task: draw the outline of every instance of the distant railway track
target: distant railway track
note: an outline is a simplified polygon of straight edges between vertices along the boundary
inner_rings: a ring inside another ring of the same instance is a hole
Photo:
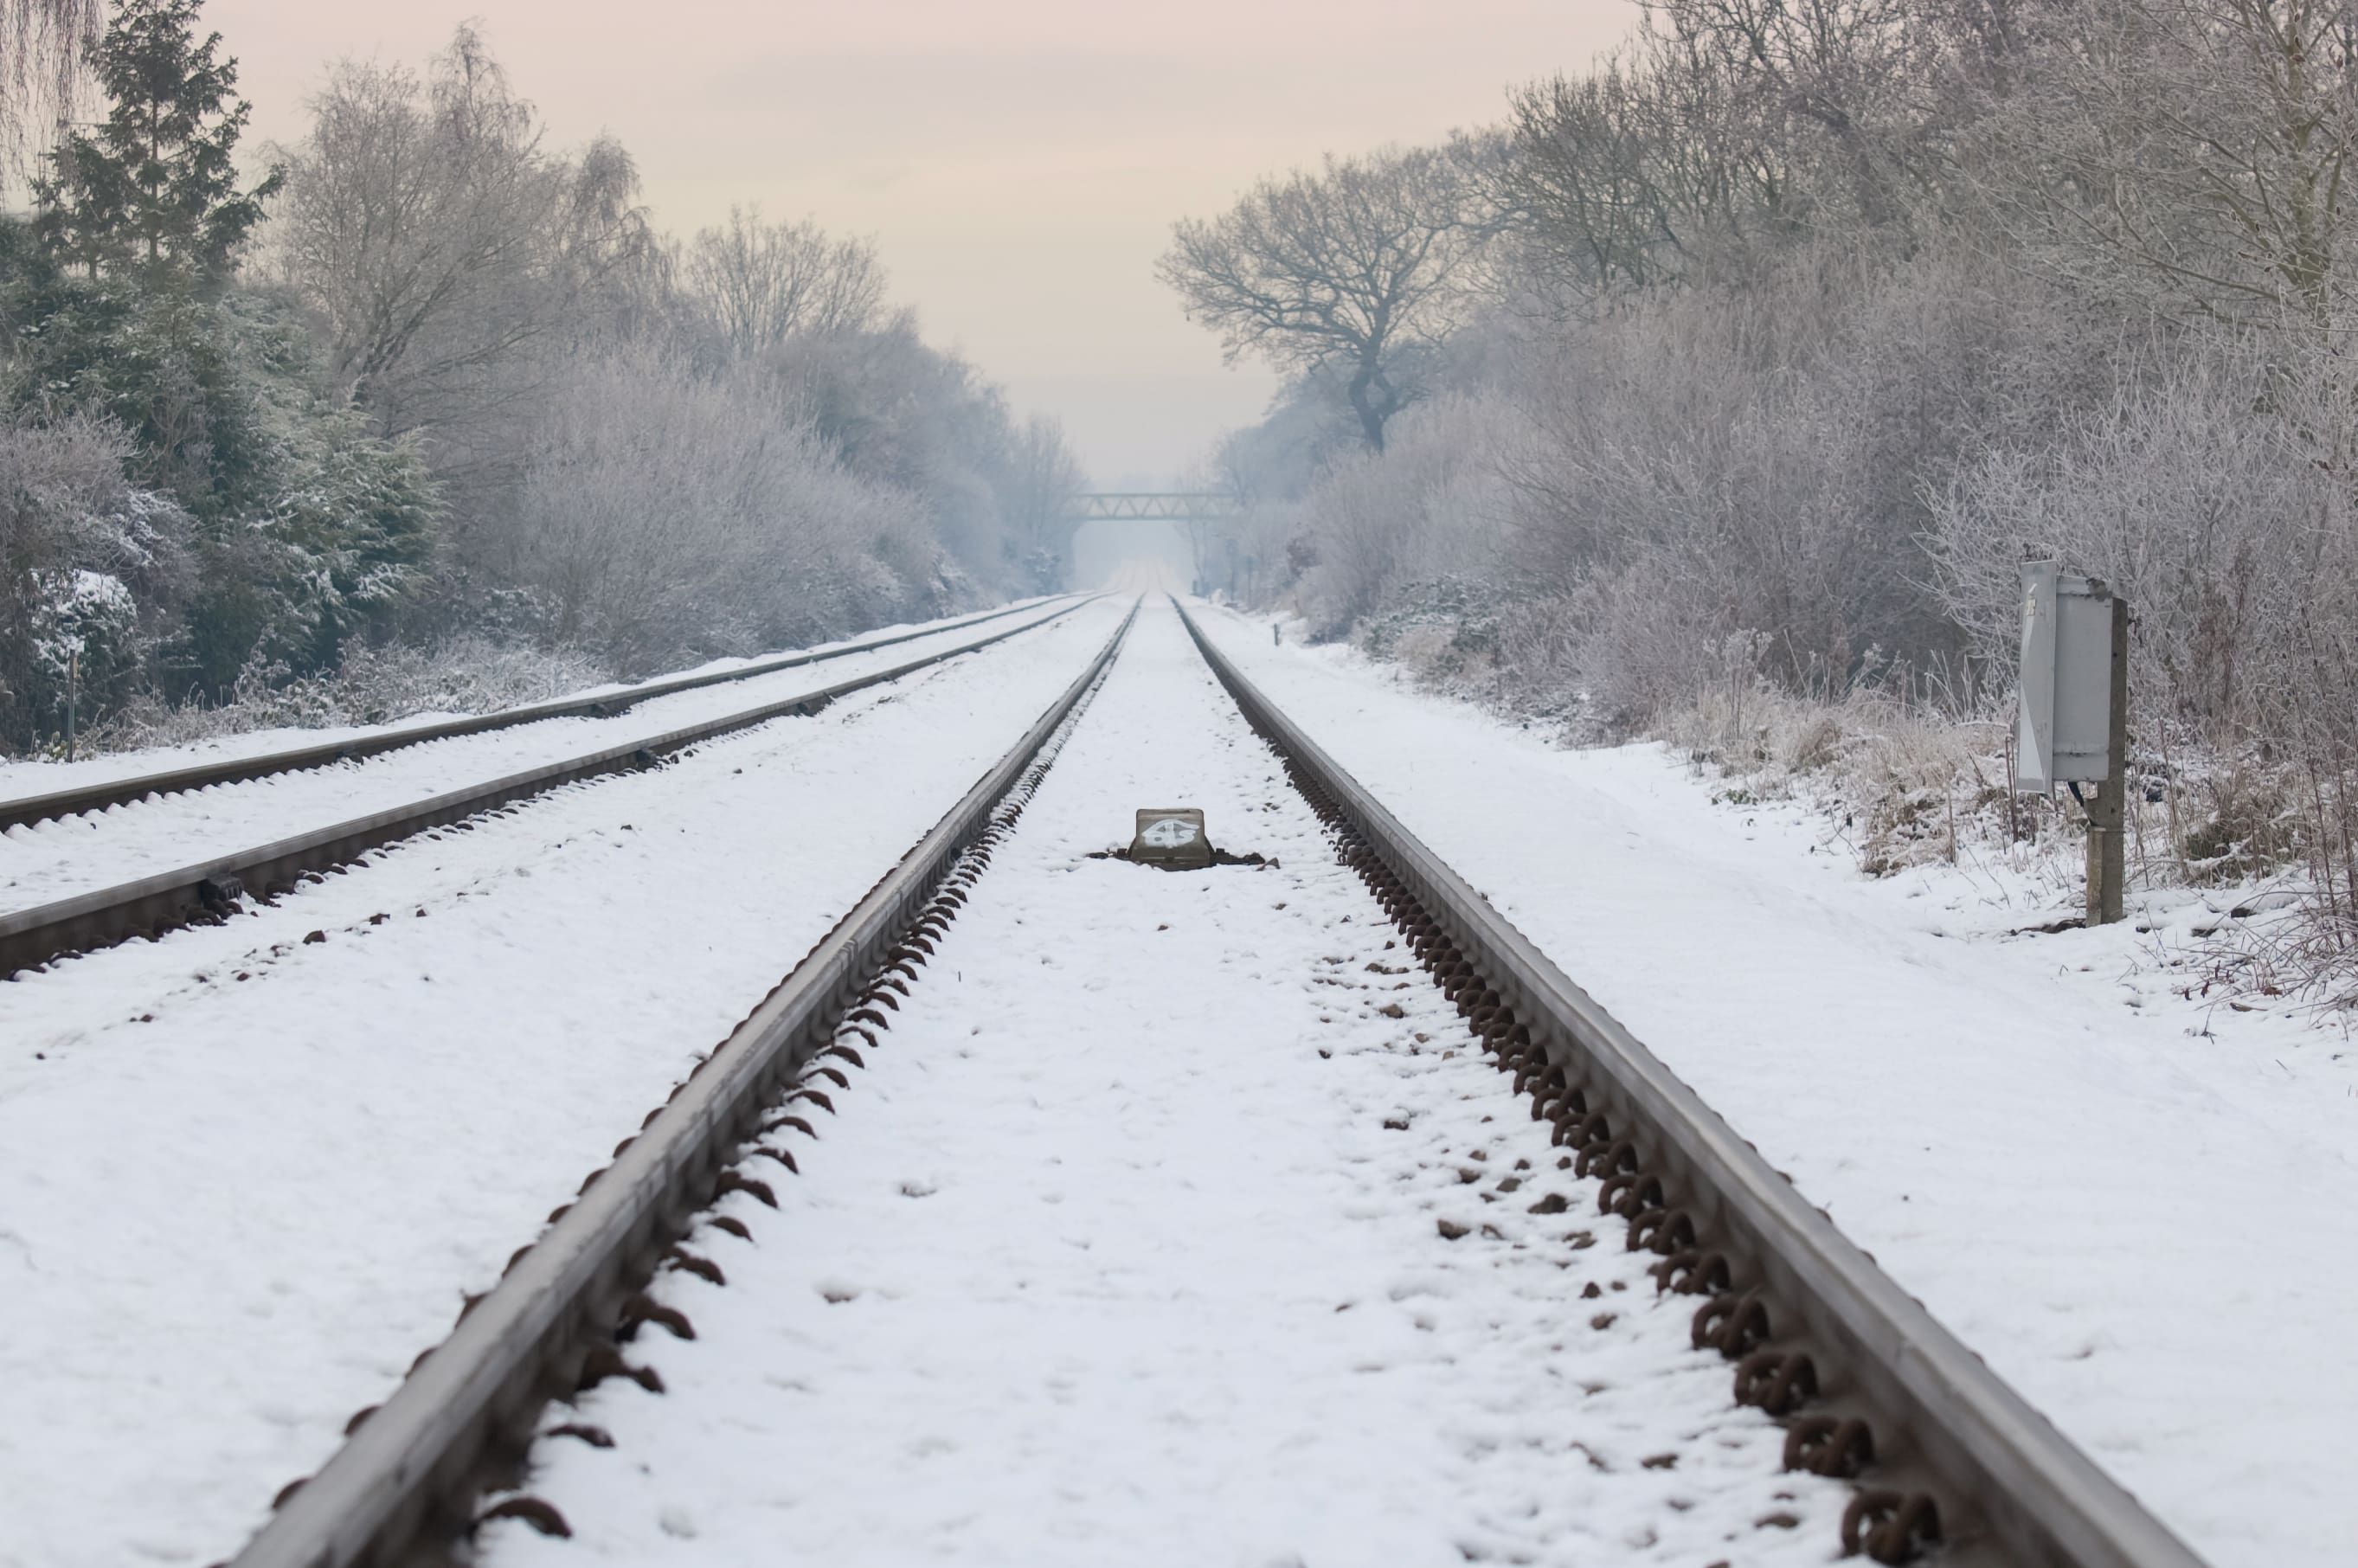
[[[1595,1189],[1600,1209],[1627,1220],[1628,1249],[1652,1250],[1660,1288],[1698,1297],[1693,1340],[1734,1363],[1734,1397],[1784,1423],[1786,1465],[1853,1484],[1842,1549],[1894,1563],[1937,1551],[1944,1563],[2087,1568],[2199,1568],[2194,1555],[1880,1271],[1721,1119],[1253,686],[1181,610],[1187,632],[1219,681],[1331,832],[1337,858],[1365,881],[1422,966]],[[660,1268],[711,1269],[679,1246],[703,1210],[731,1191],[764,1198],[793,1153],[763,1141],[805,1129],[799,1106],[844,1086],[857,1042],[907,994],[1120,654],[1136,608],[1094,660],[991,769],[588,1179],[383,1406],[356,1416],[347,1443],[317,1475],[282,1492],[276,1515],[236,1560],[238,1568],[317,1568],[435,1559],[482,1519],[503,1516],[563,1529],[552,1507],[521,1493],[479,1514],[482,1493],[518,1486],[542,1408],[611,1376],[653,1377],[624,1359],[623,1344],[644,1324],[685,1328],[644,1292]]]
[[[85,784],[34,795],[0,800],[0,830],[131,804],[155,796],[328,766],[432,741],[566,718],[611,718],[654,698],[752,678],[887,647],[1041,609],[1058,601],[1052,598],[836,647],[757,659],[734,669],[658,678],[592,696],[563,698],[413,727]]]
[[[1091,595],[990,635],[876,672],[664,731],[633,739],[197,862],[0,915],[0,977],[11,976],[54,959],[192,924],[217,921],[237,912],[249,898],[273,898],[302,881],[348,866],[369,851],[437,828],[466,829],[470,818],[508,806],[566,784],[632,771],[717,737],[784,716],[815,714],[837,699],[984,649],[1067,616],[1100,597]],[[747,672],[730,671],[716,676],[686,677],[670,690],[737,678]],[[804,665],[837,654],[796,655]],[[782,661],[759,673],[796,666]],[[911,640],[900,635],[868,646]],[[637,701],[655,694],[639,687]]]

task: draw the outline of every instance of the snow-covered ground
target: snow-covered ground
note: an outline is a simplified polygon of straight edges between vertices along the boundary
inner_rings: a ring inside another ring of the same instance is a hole
[[[1053,605],[1033,616],[953,628],[913,641],[738,681],[650,699],[612,719],[568,718],[434,741],[331,766],[219,784],[0,832],[0,911],[26,908],[184,866],[432,795],[773,702],[989,638],[1055,614]],[[177,747],[168,752],[140,752],[149,772],[197,760]],[[70,779],[27,788],[28,795],[69,786]],[[303,731],[313,741],[335,738],[335,731]]]
[[[2342,1027],[2287,1011],[2244,1013],[2181,995],[2169,945],[2201,912],[2190,897],[2162,899],[2147,922],[2050,935],[2011,934],[2068,911],[2025,908],[2022,884],[1967,865],[1868,881],[1823,823],[1799,807],[1735,809],[1656,747],[1566,751],[1460,704],[1424,695],[1340,648],[1271,647],[1268,623],[1206,609],[1203,622],[1266,692],[1618,1017],[1968,1344],[2220,1568],[2283,1568],[2358,1562],[2358,1050]]]
[[[615,1447],[544,1440],[531,1488],[568,1516],[576,1539],[552,1541],[512,1522],[488,1531],[486,1560],[503,1568],[574,1563],[1347,1564],[1825,1563],[1844,1488],[1779,1472],[1779,1428],[1729,1401],[1726,1363],[1687,1346],[1691,1298],[1661,1299],[1593,1198],[1419,970],[1161,603],[1149,602],[1120,660],[894,1022],[811,1141],[787,1134],[802,1174],[773,1176],[781,1208],[730,1198],[751,1243],[708,1228],[697,1243],[728,1271],[726,1287],[667,1274],[656,1289],[693,1321],[693,1343],[645,1333],[631,1351],[662,1374],[664,1396],[616,1380],[552,1418],[604,1424]],[[1087,855],[1127,839],[1139,806],[1200,805],[1221,847],[1277,857],[1280,866],[1171,874]]]
[[[323,1462],[355,1408],[380,1400],[551,1209],[998,756],[1104,643],[1128,606],[1105,600],[1050,627],[833,706],[719,740],[662,769],[561,789],[468,832],[416,838],[229,924],[92,954],[0,986],[0,1563],[16,1568],[220,1560],[252,1532],[278,1487]]]
[[[1380,921],[1153,602],[1117,670],[887,1038],[769,1211],[741,1206],[754,1244],[707,1237],[731,1283],[665,1280],[701,1336],[639,1343],[675,1391],[598,1390],[615,1451],[544,1444],[536,1483],[582,1533],[563,1546],[502,1528],[501,1556],[745,1561],[1195,1562],[1801,1562],[1831,1556],[1833,1489],[1777,1473],[1774,1427],[1728,1404],[1725,1365],[1684,1348],[1685,1300],[1659,1303],[1611,1225],[1595,1222],[1503,1077],[1452,1047],[1454,1014],[1401,966]],[[0,992],[0,1566],[211,1561],[235,1549],[281,1482],[310,1471],[589,1170],[1078,670],[1123,613],[1110,600],[968,661],[711,744],[660,771],[563,789],[470,832],[417,839],[240,920],[68,961]],[[2186,1000],[2159,946],[2183,923],[2026,937],[2022,889],[1941,867],[1871,882],[1801,809],[1733,809],[1655,748],[1568,752],[1330,649],[1271,648],[1266,625],[1212,611],[1206,624],[1277,699],[2011,1381],[2221,1568],[2346,1563],[2358,1535],[2357,1446],[2358,1047],[2311,1020]],[[1279,855],[1281,868],[1170,876],[1081,855],[1122,839],[1137,806],[1203,804],[1223,845]]]

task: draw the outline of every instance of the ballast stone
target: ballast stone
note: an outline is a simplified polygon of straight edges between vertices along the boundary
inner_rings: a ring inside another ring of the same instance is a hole
[[[1215,851],[1208,838],[1204,812],[1197,808],[1141,808],[1136,812],[1136,831],[1127,857],[1134,862],[1174,870],[1206,869],[1216,864]]]

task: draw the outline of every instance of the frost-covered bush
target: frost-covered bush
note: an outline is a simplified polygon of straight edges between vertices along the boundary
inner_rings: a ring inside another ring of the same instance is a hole
[[[131,450],[124,433],[104,420],[83,416],[49,422],[0,422],[0,746],[19,750],[62,731],[70,654],[80,653],[78,715],[84,724],[97,720],[138,686],[146,657],[188,587],[189,518],[168,500],[126,481],[123,466]]]
[[[72,687],[78,708],[92,715],[119,699],[140,673],[139,607],[123,580],[104,573],[78,568],[35,574],[32,583],[31,643],[33,677],[52,697]]]
[[[711,654],[746,654],[874,623],[902,610],[931,609],[949,583],[916,497],[849,475],[804,425],[744,376],[703,374],[660,349],[631,348],[584,357],[555,400],[512,522],[474,540],[476,555],[539,594],[549,608],[551,636],[595,649],[633,672]]]
[[[167,704],[151,694],[138,694],[88,738],[90,750],[123,750],[177,743],[261,729],[377,724],[421,714],[477,713],[557,697],[610,679],[606,668],[579,653],[465,635],[427,649],[399,643],[352,647],[333,673],[275,683],[260,677],[242,684],[223,705]]]
[[[1385,453],[1354,452],[1339,458],[1312,490],[1294,522],[1294,539],[1305,562],[1295,593],[1317,636],[1335,637],[1384,608],[1410,583],[1486,582],[1496,580],[1506,511],[1505,489],[1493,454],[1510,416],[1503,406],[1491,400],[1452,397],[1396,417]]]
[[[2256,411],[2270,395],[2275,371],[2250,342],[2209,341],[2111,403],[2064,414],[2039,443],[1979,451],[1931,497],[1931,543],[1946,606],[1978,656],[2010,673],[2019,635],[2019,562],[2028,555],[2054,557],[2115,584],[2136,610],[2132,686],[2148,724],[2165,718],[2192,726],[2212,745],[2234,744],[2259,715],[2251,684],[2275,678],[2284,640],[2299,635],[2337,508],[2331,483],[2303,454],[2295,430]]]
[[[2151,379],[2109,404],[2064,417],[2042,443],[1983,453],[1933,498],[1933,542],[1950,609],[1991,665],[2010,680],[2017,611],[2017,562],[2025,552],[2056,556],[2115,584],[2132,602],[2132,738],[2160,767],[2174,871],[2191,881],[2234,880],[2292,861],[2307,863],[2328,928],[2348,933],[2358,881],[2350,849],[2358,823],[2358,512],[2340,474],[2358,431],[2346,398],[2347,367],[2335,349],[2289,353],[2244,335],[2202,335]]]

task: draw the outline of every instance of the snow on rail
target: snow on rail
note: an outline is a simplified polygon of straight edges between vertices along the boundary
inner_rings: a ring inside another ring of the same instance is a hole
[[[778,1211],[733,1195],[722,1203],[751,1243],[708,1227],[695,1243],[726,1270],[727,1286],[665,1273],[654,1291],[695,1325],[692,1344],[643,1334],[631,1354],[660,1372],[665,1395],[614,1379],[546,1420],[603,1426],[614,1447],[545,1439],[528,1486],[574,1529],[566,1541],[502,1520],[478,1541],[488,1568],[584,1563],[1366,1563],[1438,1568],[1471,1561],[1822,1563],[1842,1490],[1778,1471],[1778,1427],[1727,1400],[1724,1364],[1686,1346],[1684,1302],[1660,1300],[1533,1122],[1421,971],[1161,603],[1150,602],[1106,686],[932,957],[812,1139],[786,1137],[802,1174],[777,1176]],[[1089,854],[1127,840],[1140,803],[1203,806],[1218,845],[1280,863],[1170,873]]]
[[[362,874],[308,885],[249,919],[109,950],[0,987],[0,1287],[8,1303],[0,1367],[9,1413],[0,1423],[0,1564],[221,1559],[254,1531],[280,1484],[319,1466],[354,1409],[379,1401],[557,1203],[943,810],[1093,655],[1127,608],[1108,600],[991,651],[842,701],[813,719],[724,737],[671,766],[546,795],[531,812],[487,820],[474,833],[396,845]]]
[[[342,762],[428,741],[565,718],[606,718],[653,698],[845,656],[992,621],[1077,595],[1059,595],[1022,600],[986,611],[908,626],[881,628],[858,637],[784,653],[709,661],[701,666],[633,683],[612,682],[534,703],[473,713],[421,713],[381,724],[280,727],[212,737],[190,743],[130,750],[67,762],[48,759],[0,763],[0,831],[169,793]]]
[[[1008,628],[960,626],[754,678],[646,699],[618,717],[535,723],[426,742],[331,767],[274,774],[147,799],[0,833],[0,913],[27,910],[413,803],[534,768],[551,766],[590,751],[633,747],[668,732],[1003,636]],[[1026,627],[1063,612],[1047,605]]]

